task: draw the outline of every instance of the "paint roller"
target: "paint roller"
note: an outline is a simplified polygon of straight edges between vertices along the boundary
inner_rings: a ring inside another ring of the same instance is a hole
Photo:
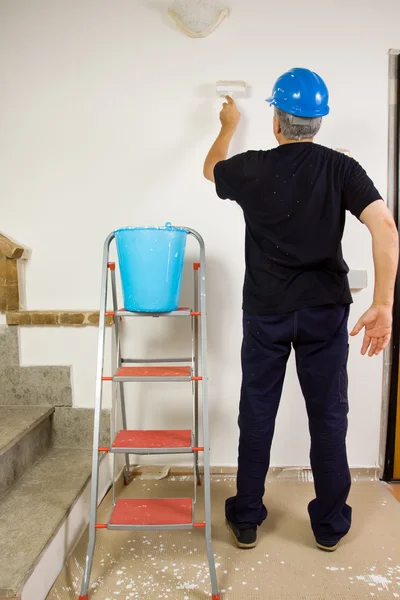
[[[216,92],[220,97],[224,97],[229,96],[234,99],[240,97],[246,97],[248,89],[246,82],[242,81],[229,81],[221,80],[216,83]]]

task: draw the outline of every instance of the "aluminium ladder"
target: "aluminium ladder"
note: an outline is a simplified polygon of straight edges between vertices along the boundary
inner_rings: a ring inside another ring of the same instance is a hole
[[[97,529],[120,530],[167,530],[204,528],[208,558],[213,600],[220,600],[216,574],[211,531],[210,465],[208,398],[206,303],[205,258],[205,246],[201,235],[194,230],[185,227],[185,231],[198,241],[200,253],[200,262],[194,264],[194,310],[184,308],[170,313],[135,313],[118,309],[118,301],[115,270],[115,263],[109,262],[110,246],[115,237],[114,231],[107,238],[104,245],[102,274],[95,405],[89,532],[89,539],[79,600],[88,600],[90,579],[92,569]],[[143,507],[143,499],[115,499],[116,454],[125,454],[124,480],[127,486],[131,479],[130,455],[178,454],[193,454],[194,493],[192,498],[180,498],[148,499]],[[167,382],[191,382],[193,406],[193,419],[192,430],[172,431],[160,431],[128,430],[124,389],[125,382]],[[162,359],[131,359],[122,357],[119,327],[121,319],[127,317],[186,317],[191,319],[192,335],[192,358]],[[107,524],[96,523],[98,498],[99,454],[109,451],[113,457],[113,475],[112,482],[113,508]],[[99,447],[103,382],[115,382],[117,394],[112,393],[111,432],[111,447]],[[107,316],[113,316],[113,376],[104,376],[105,333]],[[199,469],[199,452],[203,452],[205,521],[199,523],[194,521],[194,512],[197,495],[197,486],[201,485]],[[201,381],[203,447],[199,447],[199,385]],[[116,405],[119,405],[123,430],[116,431]],[[107,312],[109,277],[111,282],[112,311]],[[154,366],[169,363],[175,366]]]

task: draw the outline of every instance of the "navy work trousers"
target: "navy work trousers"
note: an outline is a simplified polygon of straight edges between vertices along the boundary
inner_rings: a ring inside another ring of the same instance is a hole
[[[351,481],[346,452],[346,438],[348,423],[347,365],[348,353],[348,324],[349,306],[331,305],[304,309],[288,314],[263,316],[243,315],[242,371],[243,375],[238,423],[240,432],[237,484],[237,495],[226,500],[226,518],[241,529],[261,524],[267,516],[267,510],[263,503],[266,477],[270,462],[270,452],[287,363],[292,347],[295,352],[298,377],[306,403],[311,441],[310,459],[314,478],[316,497],[308,506],[313,531],[318,543],[334,545],[349,531],[351,523],[351,509],[346,503],[350,489]]]

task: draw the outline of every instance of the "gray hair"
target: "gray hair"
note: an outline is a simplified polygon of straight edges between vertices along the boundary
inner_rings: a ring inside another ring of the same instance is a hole
[[[283,111],[275,106],[275,116],[279,118],[282,134],[286,139],[299,141],[307,139],[312,139],[316,136],[320,129],[322,121],[322,117],[314,118],[306,118],[294,116]]]

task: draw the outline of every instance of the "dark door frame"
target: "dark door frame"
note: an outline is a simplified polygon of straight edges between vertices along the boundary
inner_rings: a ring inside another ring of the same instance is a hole
[[[393,334],[390,348],[387,353],[391,355],[391,368],[388,377],[389,381],[388,398],[387,430],[385,460],[383,476],[384,481],[400,481],[400,352],[399,348],[400,344],[400,268],[399,270],[396,283],[393,316]],[[388,198],[389,204],[398,227],[400,226],[399,203],[400,192],[399,187],[400,177],[400,51],[390,51],[389,56],[389,175]]]

